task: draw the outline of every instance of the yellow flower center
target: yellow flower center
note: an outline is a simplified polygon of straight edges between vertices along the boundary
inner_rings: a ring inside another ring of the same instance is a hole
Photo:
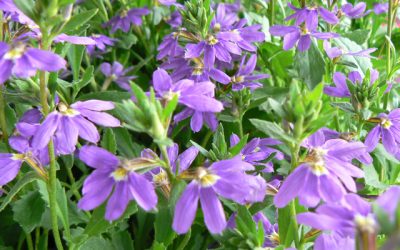
[[[216,31],[217,32],[221,30],[221,24],[220,23],[216,23],[213,28],[215,32]]]
[[[59,112],[63,114],[63,115],[70,116],[74,116],[79,114],[79,112],[71,108],[70,108],[65,104],[61,102],[60,102],[57,107]]]
[[[364,216],[359,214],[355,216],[354,221],[357,227],[361,232],[370,233],[374,233],[376,229],[376,223],[372,215]]]
[[[208,44],[210,45],[214,45],[218,43],[218,39],[217,39],[213,36],[209,36],[207,40]]]
[[[219,176],[213,174],[208,171],[207,170],[207,169],[201,167],[197,169],[197,179],[199,183],[200,183],[202,187],[208,187],[212,186],[216,183],[219,178]]]
[[[304,24],[301,28],[301,35],[305,35],[309,34],[309,32],[307,28],[306,28]]]
[[[15,46],[17,47],[13,48],[4,55],[4,59],[11,60],[19,59],[23,54],[25,50],[25,47],[23,46]]]
[[[381,121],[381,123],[380,123],[383,128],[388,129],[392,126],[392,124],[390,120],[385,118],[382,118]]]
[[[280,239],[279,234],[274,231],[272,234],[267,236],[267,237],[271,242],[272,244],[276,245],[280,245]]]
[[[153,176],[153,182],[157,185],[167,185],[169,183],[168,180],[167,175],[165,171],[160,171],[160,173]]]
[[[328,171],[325,167],[325,161],[324,157],[327,152],[328,151],[322,148],[318,147],[313,149],[312,149],[310,153],[308,154],[306,158],[306,162],[308,162],[312,172],[316,175],[318,175],[318,176],[326,174]]]
[[[234,83],[242,83],[244,81],[244,77],[242,76],[233,76],[232,78],[231,76],[231,81]]]
[[[129,172],[125,168],[121,167],[118,168],[112,172],[111,176],[113,177],[115,181],[119,181],[126,180],[127,177]]]

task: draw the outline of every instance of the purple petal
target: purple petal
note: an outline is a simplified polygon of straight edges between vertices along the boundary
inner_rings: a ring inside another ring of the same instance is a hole
[[[222,205],[217,196],[214,190],[210,187],[208,188],[202,188],[200,191],[200,196],[201,206],[203,211],[205,223],[209,231],[213,234],[219,234],[225,229],[226,225],[226,220],[224,212]]]
[[[37,149],[41,149],[47,146],[51,138],[55,132],[59,124],[60,116],[57,112],[52,112],[47,116],[45,120],[37,130],[36,133],[33,138],[32,143],[32,147]]]
[[[183,234],[187,232],[191,226],[194,220],[196,214],[198,203],[200,192],[200,188],[198,184],[193,180],[186,188],[177,202],[175,209],[173,223],[172,228],[179,234]]]
[[[79,154],[79,159],[85,163],[87,165],[93,168],[100,169],[104,168],[107,169],[112,169],[116,168],[119,164],[119,159],[114,155],[106,150],[96,146],[92,146],[86,145],[80,149]]]
[[[141,175],[134,172],[133,172],[129,174],[129,184],[130,182],[129,190],[131,194],[140,207],[142,207],[145,211],[149,211],[155,209],[157,204],[157,195],[155,192],[154,187],[151,182]]]
[[[105,218],[110,221],[113,221],[121,217],[126,209],[130,199],[129,198],[129,190],[128,183],[125,181],[120,181],[116,183],[114,191],[107,203],[105,215]]]

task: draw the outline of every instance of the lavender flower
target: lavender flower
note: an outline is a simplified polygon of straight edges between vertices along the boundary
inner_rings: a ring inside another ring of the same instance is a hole
[[[398,151],[400,140],[400,109],[394,109],[388,114],[381,113],[377,118],[373,119],[375,121],[379,124],[373,128],[367,135],[365,140],[365,144],[367,147],[368,153],[374,150],[379,142],[380,139],[382,139],[382,143],[388,153],[395,155]]]
[[[247,87],[252,90],[256,89],[257,88],[262,87],[262,83],[256,82],[261,79],[269,78],[271,76],[267,74],[263,74],[253,75],[253,72],[256,66],[257,60],[257,55],[253,54],[253,56],[252,54],[246,63],[245,61],[246,57],[244,56],[241,61],[239,68],[236,74],[232,77],[231,76],[232,88],[234,90],[240,90],[246,87]]]
[[[282,152],[271,147],[277,145],[281,144],[281,142],[277,140],[270,138],[254,138],[242,148],[240,154],[243,160],[253,165],[261,165],[265,166],[264,172],[273,172],[273,167],[272,162],[264,163],[262,162],[273,154],[277,154],[274,156],[277,160],[282,160],[284,156]],[[240,139],[236,134],[232,134],[230,138],[230,146],[233,147],[239,143]]]
[[[96,47],[99,51],[104,52],[105,52],[106,48],[106,46],[113,46],[114,44],[117,40],[101,34],[95,34],[90,36],[91,39],[94,40],[95,44],[93,45],[89,45],[86,47],[89,54],[94,54]]]
[[[344,74],[339,72],[335,72],[333,76],[333,80],[335,85],[335,87],[331,86],[325,86],[324,89],[324,93],[331,96],[336,97],[350,97],[351,95],[347,85],[347,81],[346,79],[350,80],[351,83],[356,84],[360,84],[363,82],[363,78],[359,72],[355,71],[349,73],[347,79]],[[372,85],[379,77],[379,72],[373,69],[370,72],[370,84]]]
[[[318,15],[326,22],[330,24],[337,24],[339,20],[335,14],[322,7],[311,7],[297,8],[290,3],[288,3],[289,8],[296,12],[285,19],[285,21],[295,19],[295,25],[298,26],[304,23],[306,28],[313,31],[317,29],[318,23]]]
[[[126,33],[128,32],[131,26],[131,24],[138,26],[142,25],[142,16],[148,15],[151,12],[146,8],[133,8],[128,11],[124,10],[121,11],[120,15],[114,16],[110,21],[106,23],[106,26],[111,27],[111,32],[114,33],[119,29]]]
[[[328,32],[322,33],[324,32],[318,32],[311,30],[309,31],[306,29],[295,26],[291,26],[275,25],[270,28],[270,33],[275,36],[280,36],[284,37],[283,44],[283,50],[289,50],[297,45],[299,51],[304,51],[308,50],[311,44],[312,40],[311,38],[317,38],[315,39],[325,40],[339,37],[339,35],[335,33]]]
[[[166,71],[162,69],[157,69],[153,74],[153,82],[154,88],[158,97],[164,100],[169,100],[174,94],[178,95],[178,102],[188,107],[197,111],[204,112],[220,112],[223,108],[223,104],[213,98],[214,94],[214,90],[215,86],[210,82],[203,82],[195,83],[194,81],[186,79],[173,83],[171,78]]]
[[[181,26],[182,24],[182,17],[179,11],[174,11],[170,16],[170,17],[166,19],[166,23],[167,23],[172,26],[170,27],[176,28]]]
[[[100,66],[101,72],[107,77],[108,81],[113,81],[117,83],[122,89],[129,90],[131,89],[129,81],[130,81],[136,78],[136,76],[132,76],[126,75],[132,70],[132,66],[126,69],[123,68],[123,65],[116,61],[112,63],[112,65],[108,63],[102,63]]]
[[[309,212],[298,214],[297,219],[299,223],[307,225],[320,230],[330,230],[343,236],[353,238],[355,237],[356,231],[371,233],[376,231],[377,223],[375,217],[372,213],[371,205],[356,194],[347,194],[340,203],[324,204],[320,206],[316,209],[316,213]]]
[[[218,123],[215,113],[211,112],[205,112],[197,111],[193,109],[189,108],[185,108],[184,110],[174,116],[174,123],[178,123],[183,120],[188,118],[191,117],[191,119],[190,126],[193,132],[199,132],[205,123],[213,132],[217,129]]]
[[[86,164],[95,169],[85,180],[82,188],[83,196],[78,205],[79,208],[85,210],[91,210],[99,206],[109,197],[106,208],[105,218],[110,221],[118,219],[123,214],[130,200],[135,200],[140,207],[147,211],[155,209],[157,202],[157,197],[153,185],[143,176],[137,173],[128,160],[121,160],[109,152],[101,148],[94,146],[84,146],[80,149],[79,158]]]
[[[299,165],[286,179],[280,188],[278,193],[274,198],[274,204],[278,207],[285,207],[295,196],[299,197],[300,204],[309,207],[313,207],[317,205],[321,199],[328,202],[334,202],[341,199],[346,192],[345,187],[351,192],[356,192],[356,185],[352,177],[363,177],[364,174],[362,170],[352,164],[351,161],[356,158],[365,153],[366,147],[360,142],[350,142],[340,139],[333,139],[325,141],[325,137],[321,131],[317,131],[313,136],[309,143],[309,152],[304,162]]]
[[[178,42],[178,38],[180,33],[176,32],[172,32],[174,33],[168,35],[163,38],[163,40],[157,49],[158,51],[157,60],[160,60],[168,56],[169,57],[173,57],[183,55],[184,51],[180,46]]]
[[[14,76],[22,78],[27,78],[35,75],[37,70],[48,71],[53,72],[65,68],[66,63],[64,59],[57,55],[51,52],[29,47],[25,44],[21,43],[16,43],[11,46],[3,42],[0,42],[0,68],[2,69],[0,73],[0,84],[2,84],[9,78],[13,75]]]
[[[328,233],[323,233],[315,240],[314,249],[317,250],[323,250],[340,249],[351,250],[355,250],[355,241],[353,238],[346,236],[341,236],[340,234],[336,233],[326,234]]]
[[[243,201],[243,197],[247,195],[250,189],[248,182],[242,180],[249,180],[244,171],[253,169],[253,166],[240,160],[240,156],[234,158],[213,163],[209,168],[199,167],[193,171],[189,171],[181,173],[181,178],[188,175],[194,179],[188,185],[177,202],[175,209],[173,224],[173,228],[177,233],[182,234],[187,232],[194,220],[199,200],[203,211],[205,223],[210,232],[214,234],[220,234],[225,228],[227,223],[221,202],[219,201],[218,196],[233,200],[239,203]]]
[[[353,6],[351,3],[344,4],[341,9],[344,14],[348,17],[352,19],[355,19],[360,18],[368,14],[369,14],[370,11],[365,12],[366,8],[366,3],[362,2],[360,2]]]
[[[376,201],[376,204],[382,208],[389,216],[392,220],[394,220],[396,211],[399,207],[400,203],[400,186],[391,186],[391,187],[387,189],[384,193],[380,195]]]
[[[216,10],[214,19],[211,22],[211,29],[218,32],[219,31],[226,31],[231,30],[234,24],[238,20],[237,13],[233,12],[230,12],[226,10],[226,4],[218,4],[217,10]]]
[[[75,150],[75,146],[78,140],[78,136],[92,143],[97,143],[100,138],[99,134],[93,123],[108,127],[116,127],[120,126],[120,121],[108,114],[102,111],[114,109],[114,104],[110,102],[95,100],[90,100],[88,101],[80,102],[80,101],[68,106],[63,103],[58,103],[58,109],[49,114],[40,126],[33,137],[32,144],[33,147],[39,149],[45,148],[53,135],[54,137],[57,152],[61,154],[70,154]]]
[[[354,56],[371,58],[371,56],[370,54],[376,51],[376,48],[371,48],[354,52],[347,52],[342,49],[343,48],[335,47],[331,47],[331,44],[326,39],[323,44],[324,49],[330,59],[334,59],[338,58],[342,56]]]
[[[387,3],[375,3],[373,6],[373,10],[376,15],[380,15],[381,14],[386,13],[388,12],[389,4]]]
[[[61,35],[56,36],[54,40],[55,43],[59,43],[66,42],[73,44],[80,45],[95,45],[96,43],[97,42],[93,39],[89,37],[76,36],[64,34],[59,34]],[[41,38],[41,33],[40,36]]]

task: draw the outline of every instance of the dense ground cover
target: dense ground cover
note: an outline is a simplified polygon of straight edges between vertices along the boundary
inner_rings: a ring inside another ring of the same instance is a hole
[[[400,116],[398,88],[400,61],[397,57],[400,38],[397,0],[387,2],[246,0],[240,1],[176,0],[0,0],[1,19],[0,30],[0,249],[175,249],[398,249],[400,245]]]

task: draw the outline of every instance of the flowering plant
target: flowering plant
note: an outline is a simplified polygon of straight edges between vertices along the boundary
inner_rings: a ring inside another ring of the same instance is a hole
[[[136,0],[0,0],[0,249],[270,249],[327,250],[339,248],[347,250],[397,249],[400,244],[400,115],[398,82],[400,78],[398,0],[384,2],[366,1],[301,1]]]

